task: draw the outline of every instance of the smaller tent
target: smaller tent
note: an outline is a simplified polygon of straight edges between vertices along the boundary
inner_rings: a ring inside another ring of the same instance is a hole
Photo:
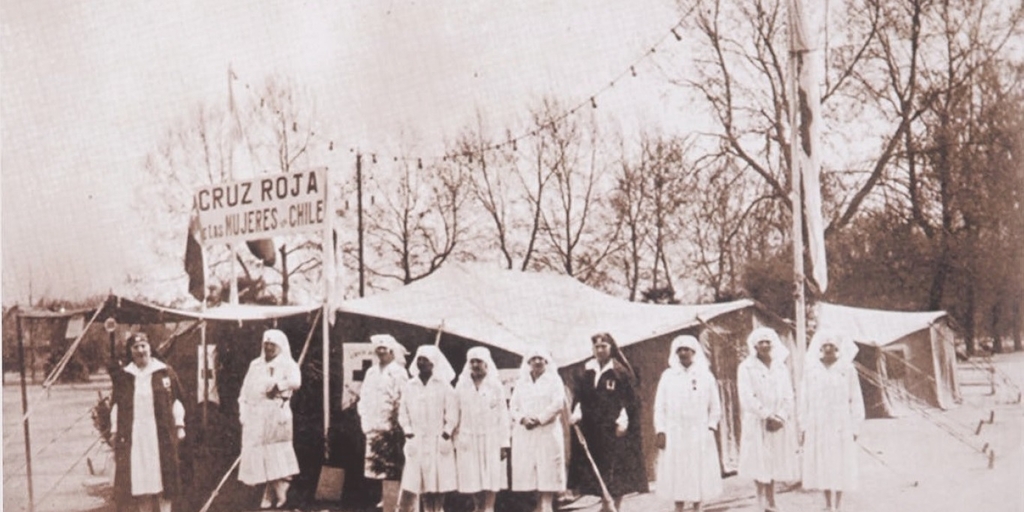
[[[323,446],[322,330],[318,305],[304,306],[223,305],[203,311],[189,311],[163,307],[110,295],[97,316],[97,323],[112,318],[117,322],[115,358],[126,364],[128,358],[123,343],[128,331],[146,331],[161,359],[173,368],[179,376],[185,398],[187,438],[182,449],[185,460],[183,478],[189,488],[187,510],[198,510],[241,451],[237,400],[249,363],[261,353],[262,330],[272,328],[281,329],[288,336],[293,357],[298,360],[308,338],[308,352],[302,366],[303,385],[291,400],[295,426],[293,442],[300,465],[300,473],[293,481],[293,499],[300,503],[310,501],[324,457]],[[232,477],[213,503],[212,510],[239,510],[259,503],[255,492]],[[207,361],[202,361],[203,344],[207,347]]]
[[[78,338],[87,322],[96,312],[95,308],[85,308],[70,310],[51,311],[47,309],[11,307],[8,311],[5,320],[11,322],[6,325],[3,350],[5,371],[19,369],[19,336],[22,344],[25,367],[30,382],[36,382],[37,373],[50,374],[55,366],[60,365],[62,370],[62,378],[78,381],[87,379],[89,371],[95,369],[95,364],[99,359],[95,353],[84,359],[80,352],[72,360],[61,362],[57,360],[71,344],[71,340]],[[90,346],[89,350],[97,350]]]
[[[945,311],[915,312],[886,311],[822,303],[817,304],[817,321],[819,329],[832,329],[848,333],[860,347],[856,360],[859,365],[866,412],[869,418],[899,416],[909,407],[931,406],[946,409],[954,406],[961,398],[955,367],[955,343],[957,334],[951,319]]]

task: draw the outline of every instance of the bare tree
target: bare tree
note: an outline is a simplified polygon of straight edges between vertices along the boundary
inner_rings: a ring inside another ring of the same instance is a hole
[[[467,231],[461,219],[463,207],[470,193],[463,166],[449,161],[425,166],[420,160],[399,159],[391,168],[397,176],[379,173],[369,182],[373,198],[380,198],[380,205],[367,211],[367,239],[369,248],[377,253],[380,263],[366,266],[371,274],[407,284],[432,274],[450,257],[455,256]]]
[[[308,95],[296,86],[278,78],[269,78],[262,89],[254,91],[240,85],[232,78],[230,99],[225,107],[198,104],[177,127],[169,130],[160,145],[148,155],[143,167],[143,178],[136,191],[137,208],[154,235],[154,252],[161,261],[161,267],[178,269],[195,189],[201,186],[248,178],[269,172],[289,172],[311,167],[322,161],[330,143],[315,138],[315,113]],[[240,281],[240,300],[287,303],[289,299],[289,280],[300,276],[304,287],[310,288],[319,280],[320,244],[305,236],[283,237],[281,249],[282,267],[264,267],[261,261],[245,251],[239,251],[235,257],[224,247],[207,247],[208,273],[216,284],[210,299],[215,301],[225,297],[232,258],[240,263],[244,275]],[[281,286],[281,295],[271,294],[269,288]],[[177,273],[162,279],[177,279],[181,274]],[[274,253],[272,242],[268,240],[270,256]]]
[[[553,189],[545,201],[540,202],[540,234],[545,238],[547,250],[542,257],[545,264],[591,284],[604,279],[603,261],[619,247],[618,234],[621,224],[611,215],[603,219],[598,216],[611,213],[600,211],[599,199],[602,189],[599,184],[605,171],[597,130],[592,121],[585,125],[573,116],[567,116],[556,102],[548,100],[534,114],[534,122],[538,127],[538,138],[543,140],[540,162],[551,175]],[[597,232],[600,226],[612,234],[603,236]]]
[[[624,148],[610,202],[622,224],[624,249],[620,258],[624,267],[630,300],[637,300],[639,292],[643,292],[644,300],[654,300],[652,296],[664,296],[667,300],[674,297],[668,253],[668,248],[678,237],[673,235],[672,225],[677,222],[677,216],[692,189],[692,174],[685,161],[686,141],[672,138],[657,138],[646,134],[641,136],[639,151],[634,162]],[[648,282],[645,290],[639,287],[644,280]]]

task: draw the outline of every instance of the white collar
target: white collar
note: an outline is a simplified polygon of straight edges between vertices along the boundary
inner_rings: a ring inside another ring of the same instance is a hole
[[[599,373],[597,375],[603,374],[603,373],[612,369],[614,364],[614,358],[609,358],[608,362],[604,366],[600,366],[596,358],[591,358],[586,362],[584,366],[585,370],[592,370]]]
[[[166,364],[152,357],[150,363],[143,370],[137,367],[134,362],[125,367],[126,372],[135,376],[139,376],[151,374],[162,369],[166,368]]]
[[[591,370],[595,371],[594,384],[596,388],[601,377],[604,373],[612,370],[614,365],[614,358],[609,358],[608,362],[604,366],[600,366],[596,358],[592,358],[586,362],[584,366],[585,370]]]

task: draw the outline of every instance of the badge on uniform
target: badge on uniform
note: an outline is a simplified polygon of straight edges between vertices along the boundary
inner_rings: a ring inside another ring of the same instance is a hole
[[[162,381],[164,388],[169,390],[171,386],[171,381],[169,377],[163,377]]]
[[[606,380],[606,389],[610,391],[614,391],[616,387],[616,381],[613,379],[608,379],[610,380]]]

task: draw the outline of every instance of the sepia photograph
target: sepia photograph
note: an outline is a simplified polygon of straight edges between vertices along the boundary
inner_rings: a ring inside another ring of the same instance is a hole
[[[3,387],[2,510],[14,512],[765,512],[1024,511],[1024,5],[1018,0],[434,0],[217,2],[0,0],[0,229]]]

